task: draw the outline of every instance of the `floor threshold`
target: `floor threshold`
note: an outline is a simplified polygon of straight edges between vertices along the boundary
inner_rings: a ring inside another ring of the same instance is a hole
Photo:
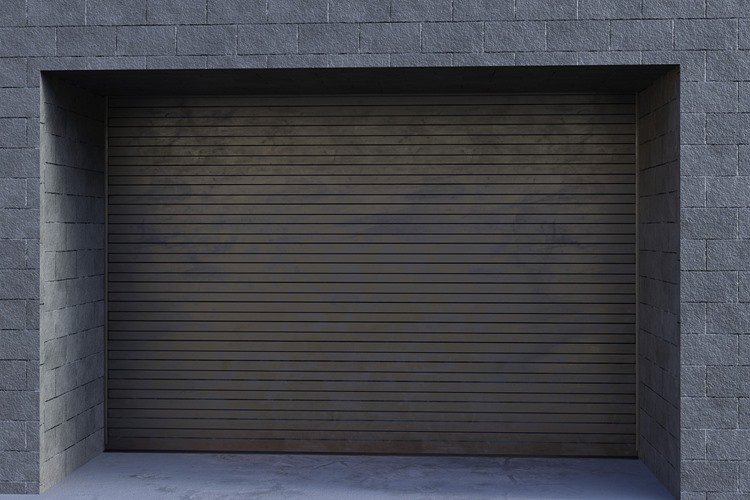
[[[96,457],[42,495],[14,498],[71,499],[229,499],[252,498],[275,499],[473,499],[667,499],[672,497],[641,461],[632,459],[409,456],[173,453],[119,453],[109,452]]]

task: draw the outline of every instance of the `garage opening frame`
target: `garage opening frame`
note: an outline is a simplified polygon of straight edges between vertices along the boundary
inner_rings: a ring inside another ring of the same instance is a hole
[[[40,489],[45,490],[106,448],[106,184],[106,114],[108,97],[122,95],[198,95],[396,93],[626,92],[637,94],[637,267],[638,271],[637,356],[638,443],[639,457],[672,492],[679,492],[680,456],[679,186],[679,68],[675,66],[601,66],[539,67],[190,70],[81,71],[42,71],[40,126],[41,229],[40,392]]]

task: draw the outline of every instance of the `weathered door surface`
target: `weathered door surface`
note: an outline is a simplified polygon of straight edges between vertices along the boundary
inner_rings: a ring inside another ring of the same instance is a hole
[[[108,292],[108,445],[110,449],[569,455],[629,456],[635,454],[635,135],[633,95],[434,95],[111,98],[109,115]]]

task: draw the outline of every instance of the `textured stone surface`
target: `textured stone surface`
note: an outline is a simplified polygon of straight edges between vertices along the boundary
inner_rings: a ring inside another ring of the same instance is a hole
[[[676,233],[679,226],[679,204],[677,193],[681,185],[677,168],[679,161],[678,125],[679,121],[676,103],[679,99],[677,73],[673,70],[637,95],[638,137],[637,149],[639,242],[638,240],[639,317],[638,334],[639,456],[660,478],[671,491],[679,491],[680,401],[678,387],[682,375],[680,371],[680,354],[679,307],[677,284],[680,280],[680,251]]]
[[[44,490],[103,450],[104,354],[104,140],[105,99],[47,77],[42,89],[41,180],[42,202],[41,209],[41,304],[39,392],[41,402],[39,480]],[[61,230],[65,234],[62,242],[57,235]]]
[[[678,470],[683,498],[737,498],[750,493],[750,463],[745,455],[724,449],[726,459],[681,450],[657,435],[659,426],[672,434],[747,429],[750,425],[750,392],[731,377],[750,363],[750,269],[746,241],[750,239],[749,176],[750,171],[750,0],[369,0],[266,0],[4,0],[0,13],[0,270],[5,285],[0,293],[0,369],[9,371],[0,405],[0,462],[9,475],[0,479],[0,492],[35,492],[39,482],[39,451],[53,449],[51,442],[16,451],[18,442],[1,431],[5,422],[24,422],[27,443],[39,442],[39,391],[55,390],[55,378],[33,376],[41,355],[38,282],[63,283],[95,270],[97,262],[75,245],[94,241],[96,229],[67,230],[63,221],[51,221],[43,234],[55,258],[39,253],[39,182],[81,197],[75,175],[68,171],[60,178],[40,176],[39,149],[51,145],[40,135],[38,93],[42,69],[122,69],[264,67],[638,64],[680,64],[679,118],[673,106],[659,115],[680,124],[679,166],[658,165],[639,189],[679,175],[679,188],[660,184],[653,202],[666,210],[645,210],[644,215],[666,218],[643,230],[642,241],[659,254],[643,258],[643,325],[654,337],[644,344],[655,351],[646,370],[653,412],[648,433],[668,455],[683,453],[679,463],[657,462],[657,446],[643,447],[644,459],[665,482]],[[53,284],[45,289],[50,307],[91,298],[102,291],[84,278],[89,296],[69,285]],[[96,433],[48,463],[59,475],[100,446]],[[98,313],[81,305],[62,315],[41,315],[41,327],[82,314],[96,322]],[[46,196],[53,213],[71,210],[63,196]],[[679,386],[682,398],[674,419],[674,403],[658,398]],[[62,137],[68,124],[52,113],[48,126]],[[70,367],[58,386],[71,389],[78,379]],[[672,144],[675,138],[655,129],[654,143]],[[666,279],[676,268],[670,258],[679,251],[679,280]],[[53,151],[63,161],[71,158],[58,144]],[[61,362],[57,349],[50,345],[50,361]],[[26,363],[26,376],[22,384],[18,362]],[[691,337],[681,344],[677,330]],[[723,350],[738,346],[735,357]],[[54,439],[65,440],[62,426]],[[668,94],[666,89],[651,102],[657,102]]]

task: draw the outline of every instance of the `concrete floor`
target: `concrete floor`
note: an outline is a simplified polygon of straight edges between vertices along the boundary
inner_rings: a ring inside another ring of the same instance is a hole
[[[358,500],[381,499],[661,499],[672,498],[641,462],[629,459],[486,458],[472,457],[233,454],[142,453],[105,453],[80,468],[63,481],[40,496],[14,496],[20,499],[121,499],[136,500],[177,498],[182,499],[354,499]],[[12,496],[0,496],[4,500]]]

